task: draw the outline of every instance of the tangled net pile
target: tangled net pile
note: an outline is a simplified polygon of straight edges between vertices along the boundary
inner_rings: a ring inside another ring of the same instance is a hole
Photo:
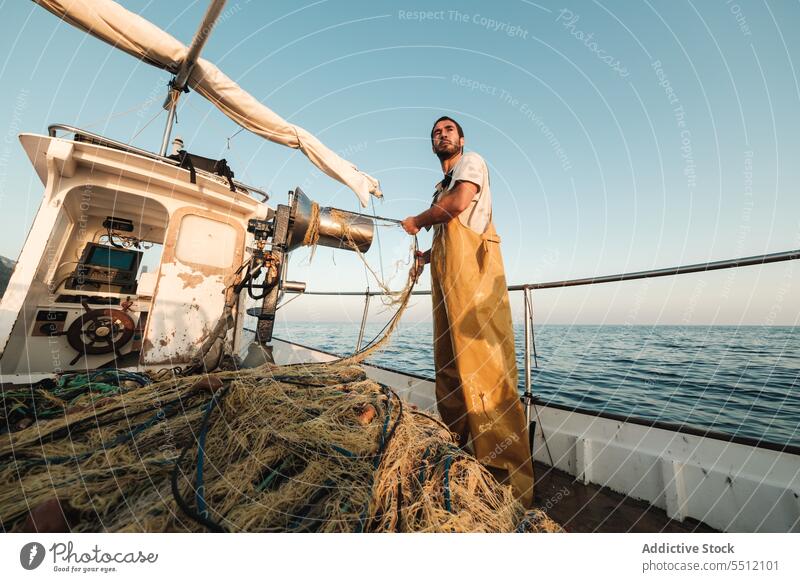
[[[60,514],[73,532],[121,531],[374,532],[393,531],[466,532],[561,531],[541,510],[526,511],[513,497],[510,488],[500,485],[475,459],[457,447],[446,427],[433,417],[405,406],[389,388],[367,379],[362,367],[346,363],[276,366],[168,380],[104,395],[24,428],[0,436],[0,518],[4,532],[40,528],[47,512]]]
[[[156,383],[139,374],[100,371],[28,388],[3,391],[0,433],[0,521],[3,531],[144,532],[186,531],[305,532],[554,532],[563,530],[539,510],[526,510],[476,459],[458,447],[446,426],[428,414],[408,408],[392,390],[367,378],[359,363],[386,344],[406,308],[416,279],[411,268],[403,291],[393,292],[381,282],[389,304],[398,308],[381,333],[355,354],[332,363],[262,367],[200,376],[182,376],[179,368],[156,375]],[[305,245],[315,246],[318,237],[319,207],[315,206]],[[340,218],[345,238],[356,252],[345,218]]]

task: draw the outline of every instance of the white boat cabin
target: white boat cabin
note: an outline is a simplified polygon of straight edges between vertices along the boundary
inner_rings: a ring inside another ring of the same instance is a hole
[[[122,149],[125,144],[88,138],[82,133],[73,140],[24,133],[19,138],[45,188],[43,199],[0,306],[0,373],[5,381],[27,383],[56,372],[92,369],[108,365],[136,369],[181,366],[190,362],[223,314],[227,293],[253,239],[247,232],[248,219],[264,219],[270,209],[251,195],[251,191],[228,177],[182,168],[174,161],[138,150]],[[233,315],[237,320],[225,339],[228,354],[246,350],[241,333],[244,305],[234,305]]]

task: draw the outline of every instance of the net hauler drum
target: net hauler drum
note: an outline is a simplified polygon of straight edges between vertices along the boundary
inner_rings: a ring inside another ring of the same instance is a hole
[[[291,217],[293,221],[289,238],[288,251],[293,250],[301,246],[315,245],[350,250],[357,250],[362,253],[368,251],[371,246],[374,234],[374,222],[370,218],[350,212],[330,207],[321,207],[309,199],[300,188],[296,188],[291,201]]]

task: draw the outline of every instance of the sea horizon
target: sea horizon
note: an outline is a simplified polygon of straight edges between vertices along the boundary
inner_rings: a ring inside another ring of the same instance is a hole
[[[646,324],[535,324],[531,366],[533,394],[543,402],[690,426],[785,445],[800,446],[800,333],[795,333],[798,326]],[[402,322],[385,347],[365,362],[431,379],[436,377],[432,353],[432,322]],[[353,354],[360,329],[360,322],[278,322],[274,332],[274,337],[342,356]],[[524,323],[513,323],[520,393],[524,388]],[[362,346],[381,333],[384,323],[367,323]]]

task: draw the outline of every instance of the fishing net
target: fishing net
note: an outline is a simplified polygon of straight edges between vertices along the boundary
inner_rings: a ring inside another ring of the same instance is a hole
[[[203,531],[268,532],[552,532],[562,530],[540,510],[528,510],[473,457],[458,446],[448,428],[437,419],[404,403],[390,388],[368,379],[360,363],[386,345],[407,306],[416,278],[412,268],[402,291],[392,291],[381,282],[389,303],[398,308],[380,333],[354,355],[324,364],[271,365],[202,375],[193,374],[209,367],[212,342],[222,338],[230,326],[232,299],[201,354],[189,368],[164,370],[146,376],[111,370],[66,376],[34,386],[4,390],[0,424],[0,522],[4,531],[142,532]],[[318,243],[319,208],[315,203],[305,244],[313,248]],[[345,215],[333,217],[343,224],[344,238],[367,264],[350,234]]]
[[[19,430],[31,425],[37,420],[43,420],[63,415],[65,410],[72,411],[91,405],[94,400],[135,387],[142,386],[149,383],[150,379],[144,375],[119,370],[104,369],[91,371],[85,374],[72,374],[61,376],[58,380],[48,379],[31,386],[3,387],[2,394],[3,405],[0,409],[0,433],[12,430]]]
[[[86,396],[82,406],[71,406],[64,400],[58,413],[51,406],[48,417],[20,430],[0,435],[0,519],[5,532],[67,527],[76,532],[118,531],[137,532],[191,531],[304,532],[477,532],[560,531],[560,527],[539,510],[527,510],[514,499],[510,488],[499,484],[473,457],[458,447],[446,427],[433,417],[411,408],[387,387],[368,379],[362,367],[341,361],[337,363],[261,367],[202,376],[175,377],[155,383],[104,391],[102,397]]]

